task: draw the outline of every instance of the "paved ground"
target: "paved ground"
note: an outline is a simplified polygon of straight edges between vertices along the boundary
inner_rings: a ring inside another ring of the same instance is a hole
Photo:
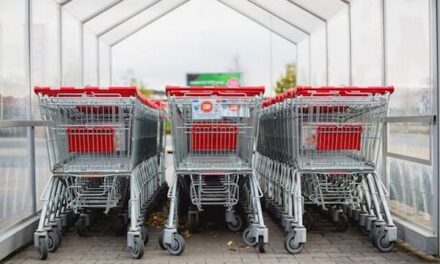
[[[125,236],[115,236],[109,227],[94,231],[93,236],[85,237],[78,237],[74,231],[67,232],[63,237],[62,244],[56,253],[49,254],[49,259],[45,262],[37,260],[33,247],[29,246],[5,261],[7,263],[97,263],[109,264],[114,263],[196,263],[216,264],[221,263],[346,263],[425,263],[422,259],[398,247],[393,252],[385,254],[379,252],[372,246],[367,237],[361,234],[355,227],[351,227],[344,233],[333,232],[333,226],[324,220],[316,222],[314,228],[308,235],[308,242],[302,253],[293,256],[286,253],[283,246],[283,231],[267,216],[266,221],[269,228],[270,241],[266,253],[260,254],[253,248],[246,247],[241,240],[241,234],[232,232],[221,225],[214,225],[186,238],[187,246],[183,255],[178,257],[169,256],[167,251],[160,250],[157,241],[159,229],[150,227],[150,240],[142,260],[132,260],[125,244]]]

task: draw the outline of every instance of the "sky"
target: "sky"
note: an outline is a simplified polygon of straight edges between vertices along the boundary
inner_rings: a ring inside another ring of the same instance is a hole
[[[237,71],[242,72],[242,85],[266,85],[266,95],[273,95],[272,86],[284,72],[286,63],[295,63],[296,46],[277,36],[261,26],[214,0],[192,0],[176,10],[113,47],[113,85],[126,84],[128,78],[133,77],[143,82],[149,87],[156,90],[163,90],[166,84],[185,85],[186,73],[220,72]]]

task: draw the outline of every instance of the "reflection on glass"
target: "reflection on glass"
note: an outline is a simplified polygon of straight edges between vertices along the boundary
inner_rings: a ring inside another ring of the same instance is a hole
[[[382,83],[382,46],[381,41],[382,37],[381,24],[381,4],[382,0],[364,0],[360,1],[353,1],[351,5],[352,51],[352,78],[353,84],[362,86],[367,85],[377,85]]]
[[[30,189],[28,169],[27,147],[26,130],[25,128],[12,128],[8,129],[0,129],[0,231],[28,216],[31,214],[32,206],[30,194]]]
[[[39,127],[35,129],[35,155],[36,177],[36,192],[37,210],[41,209],[42,203],[40,196],[42,194],[43,190],[50,178],[52,174],[50,170],[49,165],[48,154],[46,145],[44,127]]]
[[[390,177],[390,208],[393,214],[409,221],[414,224],[418,225],[429,230],[432,230],[432,217],[434,201],[432,174],[432,167],[392,158],[387,158],[387,170]]]
[[[431,126],[430,124],[416,123],[390,123],[389,125],[387,141],[388,139],[388,152],[404,155],[421,159],[430,160],[430,146]]]
[[[0,0],[0,120],[23,119],[27,118],[29,102],[29,91],[26,84],[25,65],[25,34],[24,30],[25,14],[24,12],[25,8],[23,0],[17,1]]]
[[[429,0],[407,1],[403,5],[401,0],[389,0],[385,2],[386,4],[386,9],[387,73],[387,83],[391,84],[396,86],[396,93],[391,96],[390,103],[390,115],[411,115],[428,114],[432,113],[432,81],[430,65],[431,56],[430,43],[430,21]]]

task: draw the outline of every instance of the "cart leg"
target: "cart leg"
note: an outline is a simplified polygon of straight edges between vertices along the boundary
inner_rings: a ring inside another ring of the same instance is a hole
[[[144,251],[144,242],[141,231],[139,221],[138,221],[140,214],[141,199],[139,178],[139,170],[143,169],[139,167],[131,174],[130,181],[130,196],[129,205],[130,225],[129,229],[127,233],[127,245],[130,249],[130,252],[133,258],[138,259],[142,258]]]
[[[250,194],[250,208],[253,214],[253,220],[243,233],[243,239],[246,244],[250,246],[254,246],[258,248],[261,253],[265,251],[266,246],[268,242],[268,230],[264,223],[264,221],[260,202],[260,198],[262,194],[260,189],[256,178],[254,174],[250,174],[247,178],[249,186]]]
[[[179,192],[178,186],[179,182],[178,176],[179,175],[175,174],[171,185],[170,192],[167,194],[170,199],[170,206],[167,224],[163,232],[163,236],[162,240],[159,240],[160,245],[164,247],[168,250],[171,255],[178,255],[182,254],[185,248],[185,241],[182,236],[177,233],[178,219]]]

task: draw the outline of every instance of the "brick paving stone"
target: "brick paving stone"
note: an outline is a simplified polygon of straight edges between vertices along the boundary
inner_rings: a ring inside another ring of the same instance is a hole
[[[87,237],[80,237],[73,231],[68,231],[64,236],[60,248],[54,253],[50,253],[47,261],[43,262],[38,260],[32,245],[25,248],[13,256],[3,261],[6,264],[50,264],[54,263],[67,264],[110,264],[114,263],[131,264],[181,264],[185,263],[192,264],[240,264],[251,263],[282,264],[286,263],[293,264],[305,264],[309,263],[318,264],[324,263],[328,264],[337,263],[345,264],[352,263],[374,264],[391,263],[428,263],[398,247],[388,254],[383,254],[373,247],[367,236],[363,235],[357,228],[351,227],[344,233],[335,233],[333,225],[325,220],[316,221],[312,231],[308,233],[305,248],[301,253],[294,256],[287,253],[284,248],[284,232],[270,217],[264,217],[269,230],[269,243],[264,254],[259,253],[255,248],[248,247],[243,243],[241,234],[237,232],[231,232],[225,228],[204,230],[193,234],[186,241],[186,249],[182,256],[175,257],[169,255],[167,251],[161,250],[157,242],[160,229],[152,227],[150,229],[150,241],[146,247],[143,259],[133,260],[126,245],[126,236],[116,236],[111,232],[98,231]]]

